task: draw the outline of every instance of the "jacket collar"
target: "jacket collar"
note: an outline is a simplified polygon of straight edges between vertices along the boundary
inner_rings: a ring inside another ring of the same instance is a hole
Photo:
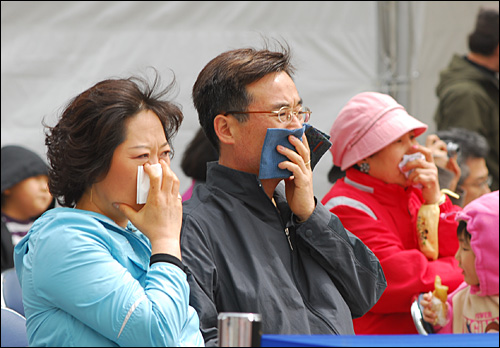
[[[465,78],[481,82],[489,81],[497,90],[499,87],[499,82],[498,78],[496,74],[491,74],[486,72],[484,66],[481,70],[478,65],[463,57],[456,54],[453,57],[449,67],[449,71],[447,73],[447,79],[451,79],[452,81],[456,79],[461,80]]]
[[[210,191],[214,188],[222,191],[238,200],[243,202],[253,210],[261,211],[263,217],[276,209],[274,205],[262,188],[261,183],[256,175],[240,171],[227,167],[221,165],[216,162],[209,162],[207,165],[207,175],[206,186]],[[280,182],[274,192],[273,198],[274,198],[281,214],[286,220],[289,213],[289,209],[286,200],[283,182]]]
[[[413,187],[405,188],[397,184],[389,184],[362,172],[354,168],[351,168],[346,170],[346,176],[344,180],[345,184],[352,186],[359,190],[372,194],[377,200],[386,205],[399,205],[400,200],[395,197],[407,198],[414,189]]]
[[[470,60],[467,56],[463,56],[463,59],[467,62],[481,71],[486,74],[493,78],[496,78],[496,72],[485,67],[475,62]]]

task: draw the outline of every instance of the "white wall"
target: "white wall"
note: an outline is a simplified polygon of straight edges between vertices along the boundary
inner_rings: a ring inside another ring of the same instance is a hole
[[[185,120],[173,144],[176,152],[172,165],[181,181],[181,192],[189,186],[190,180],[184,176],[179,166],[184,148],[198,128],[197,116],[191,100],[191,88],[199,72],[208,61],[223,51],[240,47],[261,46],[261,36],[286,40],[292,48],[297,69],[295,80],[304,103],[314,111],[310,123],[327,133],[343,103],[358,92],[379,89],[377,39],[377,1],[358,2],[304,1],[291,2],[273,1],[162,1],[69,1],[63,2],[1,1],[1,144],[21,144],[45,156],[44,133],[41,121],[54,125],[65,104],[73,97],[102,79],[144,73],[149,65],[158,68],[166,83],[174,71],[178,85],[177,101],[183,108]],[[498,6],[498,2],[421,2],[412,2],[413,28],[415,34],[409,112],[433,127],[432,115],[436,102],[433,90],[437,80],[438,71],[446,65],[453,52],[466,53],[465,36],[472,28],[478,7],[485,4]],[[331,166],[331,156],[328,152],[315,169],[315,193],[321,199],[329,188],[326,176]]]

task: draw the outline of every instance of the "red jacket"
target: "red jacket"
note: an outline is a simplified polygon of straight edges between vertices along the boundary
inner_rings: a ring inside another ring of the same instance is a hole
[[[375,254],[379,259],[386,277],[388,286],[379,300],[370,311],[360,318],[354,320],[355,334],[417,334],[410,312],[411,303],[419,293],[431,291],[434,287],[435,276],[440,275],[443,284],[449,286],[449,294],[463,281],[462,271],[454,257],[459,245],[456,232],[457,224],[453,218],[446,218],[445,213],[462,209],[453,205],[448,197],[440,207],[441,214],[439,222],[439,258],[435,261],[428,260],[419,249],[416,228],[416,217],[419,209],[423,202],[421,191],[412,187],[405,189],[397,184],[388,184],[352,168],[347,170],[346,177],[337,181],[321,202],[333,213],[337,215],[345,228],[360,238]]]

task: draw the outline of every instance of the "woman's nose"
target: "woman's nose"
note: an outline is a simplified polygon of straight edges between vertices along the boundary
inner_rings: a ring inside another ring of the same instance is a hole
[[[154,155],[151,155],[148,162],[151,165],[158,164],[159,162],[159,157]]]

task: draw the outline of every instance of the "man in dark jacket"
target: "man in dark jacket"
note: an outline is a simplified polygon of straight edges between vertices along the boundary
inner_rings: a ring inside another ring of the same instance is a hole
[[[499,81],[498,77],[499,67],[499,10],[492,9],[490,10],[480,10],[477,19],[476,28],[469,36],[468,40],[470,52],[465,56],[454,55],[447,69],[441,72],[440,81],[436,90],[439,102],[435,115],[435,119],[438,130],[445,130],[454,127],[465,128],[477,132],[487,139],[490,149],[486,162],[493,180],[491,190],[497,190],[499,177]]]
[[[196,187],[190,200],[185,203],[181,239],[183,261],[190,270],[191,303],[200,316],[201,328],[207,345],[217,344],[217,317],[219,312],[250,312],[262,314],[262,334],[354,334],[352,319],[363,315],[377,302],[387,285],[379,260],[360,240],[344,228],[338,218],[332,214],[314,197],[313,188],[311,154],[320,145],[309,148],[308,138],[300,131],[311,116],[310,110],[304,106],[291,76],[293,71],[288,47],[281,46],[280,52],[267,50],[238,49],[222,53],[207,64],[198,77],[193,88],[193,98],[203,130],[219,153],[219,161],[208,163],[206,183]],[[265,145],[271,136],[267,129],[291,133],[285,139],[288,146]],[[274,164],[269,171],[289,170],[289,175],[270,174],[263,178],[263,167],[270,162]],[[283,155],[283,160],[273,163],[273,157]],[[262,155],[270,147],[273,154]]]

